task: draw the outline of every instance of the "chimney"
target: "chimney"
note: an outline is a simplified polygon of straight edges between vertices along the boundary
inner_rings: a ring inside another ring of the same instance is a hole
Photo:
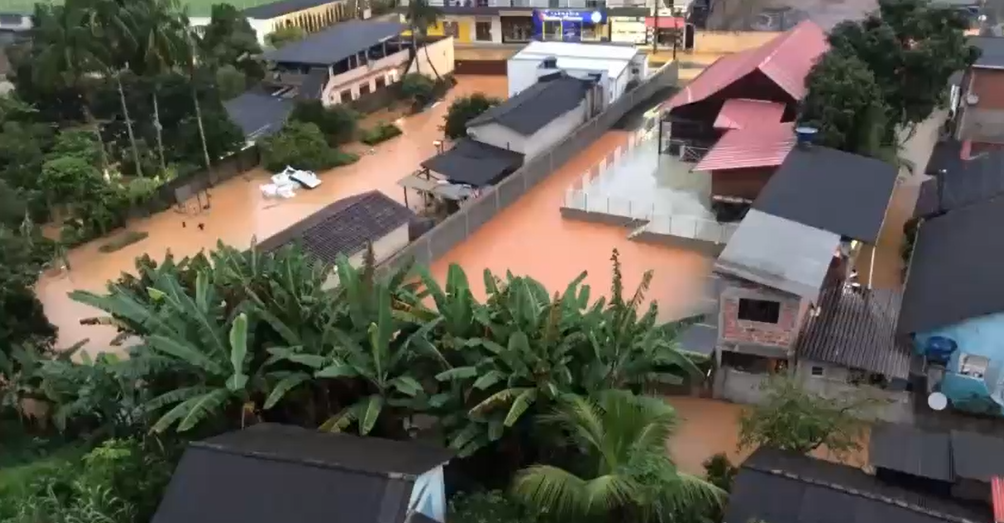
[[[800,126],[795,129],[796,141],[798,148],[805,150],[810,149],[818,132],[817,128],[805,126]]]

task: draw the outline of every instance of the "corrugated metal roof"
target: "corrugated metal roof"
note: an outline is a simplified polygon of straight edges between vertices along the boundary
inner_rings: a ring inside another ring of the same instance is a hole
[[[825,290],[820,300],[820,313],[806,322],[799,339],[797,352],[800,358],[834,364],[881,374],[891,378],[905,379],[909,376],[910,348],[896,341],[895,328],[900,306],[901,295],[898,291],[871,289],[853,290],[840,285]]]
[[[748,127],[763,126],[780,122],[784,112],[785,106],[779,103],[752,99],[730,99],[724,103],[714,123],[714,127],[718,129],[743,129]]]
[[[726,133],[693,169],[697,171],[706,171],[743,168],[768,167],[781,165],[795,144],[794,123],[782,123],[771,125],[763,125],[731,130]]]
[[[818,57],[829,49],[824,31],[812,21],[806,20],[760,47],[723,57],[706,69],[664,105],[665,110],[701,101],[756,70],[760,71],[796,100],[800,100],[805,94],[804,80]]]
[[[811,300],[816,301],[833,257],[840,244],[839,235],[750,209],[715,263],[715,271],[730,275]]]
[[[907,424],[878,423],[872,427],[869,442],[869,458],[872,466],[879,468],[949,483],[954,481],[950,449],[951,445],[949,434],[941,432],[929,432]]]

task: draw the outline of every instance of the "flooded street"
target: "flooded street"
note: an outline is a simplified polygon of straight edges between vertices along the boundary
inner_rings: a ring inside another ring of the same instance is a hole
[[[249,246],[252,236],[264,239],[339,199],[377,188],[395,199],[403,200],[403,190],[397,185],[397,181],[419,168],[420,162],[435,154],[434,140],[443,136],[439,129],[450,101],[458,96],[480,91],[490,95],[506,97],[508,80],[503,76],[459,76],[457,85],[442,102],[430,110],[403,120],[400,125],[405,134],[373,148],[352,149],[363,153],[357,163],[320,173],[323,184],[313,191],[302,190],[291,200],[265,200],[258,187],[268,179],[269,173],[259,169],[231,179],[211,189],[211,209],[200,212],[181,213],[173,209],[130,224],[129,229],[148,232],[150,237],[112,253],[100,253],[97,248],[108,240],[104,238],[75,249],[69,253],[72,270],[68,273],[43,276],[36,288],[50,321],[59,328],[58,346],[65,347],[85,338],[91,339],[87,347],[90,352],[106,350],[114,332],[113,328],[80,325],[79,320],[96,315],[95,310],[74,302],[67,297],[68,292],[78,289],[97,291],[104,289],[106,282],[134,269],[134,259],[145,253],[158,260],[169,250],[178,257],[192,255],[203,249],[212,249],[219,240],[238,247]],[[198,224],[204,224],[204,230],[199,230]]]

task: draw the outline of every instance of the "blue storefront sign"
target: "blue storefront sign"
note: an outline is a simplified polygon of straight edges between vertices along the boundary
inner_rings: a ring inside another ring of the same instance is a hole
[[[583,32],[588,36],[584,39],[597,40],[604,38],[595,31],[594,26],[607,23],[606,11],[598,10],[550,9],[548,10],[533,10],[533,35],[535,39],[544,40],[575,42],[583,40]]]

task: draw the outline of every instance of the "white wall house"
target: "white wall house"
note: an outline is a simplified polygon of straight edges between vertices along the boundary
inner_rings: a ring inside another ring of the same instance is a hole
[[[490,123],[467,128],[468,136],[480,142],[521,153],[527,160],[548,149],[559,141],[573,133],[575,129],[586,121],[586,102],[584,101],[573,109],[559,116],[532,134],[524,135],[498,123]]]
[[[542,66],[547,59],[552,59],[556,68],[574,77],[585,79],[599,76],[605,104],[611,103],[625,93],[631,80],[641,80],[648,76],[648,67],[644,52],[630,45],[606,45],[560,42],[532,42],[511,58],[507,64],[509,96],[513,96],[537,82]]]

